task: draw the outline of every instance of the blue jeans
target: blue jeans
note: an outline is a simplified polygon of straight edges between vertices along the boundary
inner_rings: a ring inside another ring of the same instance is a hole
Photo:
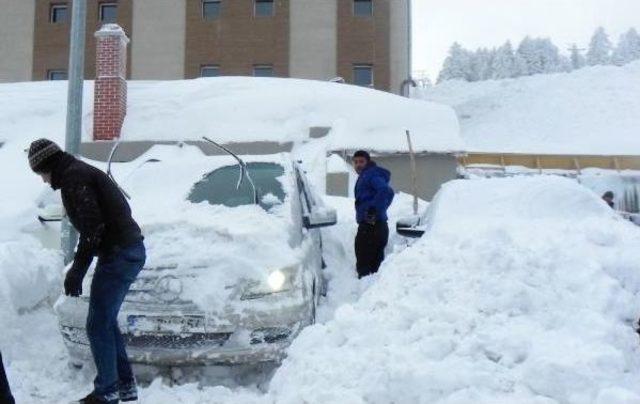
[[[130,287],[143,267],[146,259],[145,247],[142,240],[124,248],[120,248],[112,254],[99,258],[91,285],[89,309],[86,327],[91,350],[97,370],[97,375],[94,381],[94,393],[99,396],[108,400],[118,400],[119,386],[126,386],[135,383],[133,373],[126,352],[124,340],[118,326],[117,319],[118,313]]]

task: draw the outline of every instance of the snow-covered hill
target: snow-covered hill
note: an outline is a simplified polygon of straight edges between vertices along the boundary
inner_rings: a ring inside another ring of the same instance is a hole
[[[588,67],[569,73],[528,76],[515,79],[493,80],[471,83],[460,81],[449,81],[425,90],[420,96],[425,99],[450,105],[455,109],[460,121],[463,139],[469,151],[540,153],[615,154],[640,154],[640,61],[620,67],[614,66]]]

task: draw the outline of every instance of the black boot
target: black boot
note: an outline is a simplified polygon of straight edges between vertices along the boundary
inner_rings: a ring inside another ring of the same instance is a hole
[[[79,404],[115,404],[120,403],[118,399],[113,400],[109,400],[105,398],[101,397],[97,395],[92,392],[92,393],[77,402]]]

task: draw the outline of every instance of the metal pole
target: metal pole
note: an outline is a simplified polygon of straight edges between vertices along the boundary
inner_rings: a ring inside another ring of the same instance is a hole
[[[415,153],[413,149],[410,132],[409,130],[406,130],[406,133],[409,151],[411,168],[411,176],[413,199],[413,209],[414,215],[418,215],[418,197],[417,174],[417,169],[415,157]]]
[[[76,157],[79,153],[81,138],[84,71],[86,23],[86,0],[72,0],[72,17],[68,73],[68,91],[65,150]],[[61,244],[66,264],[72,262],[78,235],[67,218],[62,222]]]

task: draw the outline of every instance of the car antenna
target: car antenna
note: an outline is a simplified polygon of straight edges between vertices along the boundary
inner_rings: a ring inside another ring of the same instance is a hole
[[[203,139],[208,142],[230,155],[236,160],[237,160],[240,166],[240,175],[236,187],[238,191],[245,177],[246,177],[250,184],[253,192],[254,204],[259,204],[257,191],[246,164],[242,159],[226,147],[220,144],[205,136],[203,136]]]
[[[111,168],[112,161],[118,148],[119,148],[120,142],[121,141],[117,140],[112,149],[109,155],[107,169],[107,174],[108,176],[114,183],[123,195],[129,200],[131,200],[131,198],[129,194],[125,191],[120,186],[115,179],[112,173]]]

